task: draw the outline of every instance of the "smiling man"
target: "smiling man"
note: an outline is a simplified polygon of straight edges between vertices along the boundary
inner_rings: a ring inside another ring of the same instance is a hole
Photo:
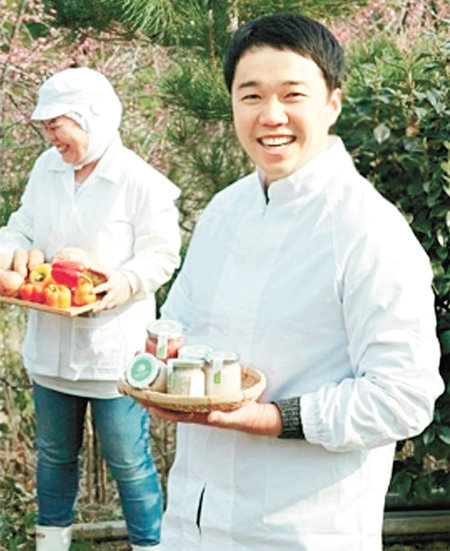
[[[315,21],[294,14],[260,17],[237,31],[230,44],[224,73],[231,93],[234,123],[241,144],[256,166],[256,171],[220,192],[205,209],[192,238],[185,262],[162,310],[164,317],[182,321],[187,344],[202,343],[217,349],[238,352],[242,363],[264,371],[268,386],[260,400],[228,413],[190,414],[172,413],[153,408],[153,413],[178,423],[176,459],[169,476],[168,507],[163,519],[162,546],[167,551],[380,551],[384,499],[389,483],[396,441],[419,434],[432,421],[434,401],[444,388],[438,372],[439,349],[436,337],[430,263],[401,214],[358,174],[340,138],[328,134],[341,111],[344,58],[340,46],[327,29]]]
[[[267,187],[274,181],[292,174],[326,149],[328,144],[328,130],[335,122],[341,110],[341,88],[335,88],[329,92],[321,70],[312,59],[306,58],[291,50],[280,50],[269,47],[260,46],[246,51],[237,64],[232,85],[232,103],[236,131],[242,146],[258,167],[263,177],[263,183]]]

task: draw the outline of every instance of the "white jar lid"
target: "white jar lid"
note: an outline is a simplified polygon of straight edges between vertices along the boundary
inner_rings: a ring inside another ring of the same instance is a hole
[[[204,360],[213,350],[210,346],[201,344],[194,344],[192,345],[186,345],[181,347],[178,352],[178,358],[185,358],[200,359]]]
[[[200,359],[188,358],[176,358],[168,360],[168,364],[170,368],[187,368],[185,369],[199,368],[203,367],[204,361]]]
[[[164,333],[167,334],[171,338],[178,337],[182,335],[182,324],[177,321],[173,320],[163,320],[155,320],[149,323],[147,327],[147,333],[150,335],[157,336]]]
[[[151,384],[156,378],[160,370],[160,365],[158,359],[153,354],[147,353],[142,353],[136,355],[127,367],[126,374],[126,379],[129,385],[136,388],[145,388],[151,385]]]
[[[220,361],[224,363],[233,363],[239,361],[239,356],[236,352],[223,350],[214,350],[206,356],[206,360],[208,363],[212,363],[216,361]]]

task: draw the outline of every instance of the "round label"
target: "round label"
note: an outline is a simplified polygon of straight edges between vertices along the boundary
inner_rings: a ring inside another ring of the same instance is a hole
[[[143,353],[135,356],[128,367],[126,375],[127,382],[132,386],[138,388],[143,388],[149,386],[157,377],[159,370],[159,363],[156,357],[148,353]]]

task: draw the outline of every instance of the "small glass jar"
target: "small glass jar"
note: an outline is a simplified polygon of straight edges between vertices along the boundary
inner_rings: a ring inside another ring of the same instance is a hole
[[[140,353],[135,356],[128,366],[126,372],[126,380],[129,385],[135,388],[150,388],[155,391],[165,392],[166,388],[166,372],[164,364],[158,360],[155,356],[149,353]]]
[[[205,385],[206,395],[212,395],[225,394],[237,392],[241,389],[241,367],[239,361],[239,357],[237,353],[229,351],[213,351],[206,357],[205,374]]]
[[[173,320],[154,320],[147,327],[147,338],[145,348],[147,352],[152,354],[163,361],[171,358],[176,358],[179,350],[183,344],[182,324]]]
[[[210,346],[201,344],[195,344],[191,345],[185,345],[180,348],[178,352],[178,358],[188,358],[195,359],[206,360],[206,357],[214,350]]]
[[[182,396],[201,397],[205,395],[205,374],[202,368],[204,364],[203,360],[199,360],[186,358],[180,358],[178,359],[169,359],[167,366],[167,393]]]

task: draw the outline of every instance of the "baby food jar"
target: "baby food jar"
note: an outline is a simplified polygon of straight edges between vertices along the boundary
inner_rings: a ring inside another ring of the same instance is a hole
[[[153,354],[147,353],[140,353],[135,356],[128,366],[126,372],[126,380],[129,385],[136,388],[149,388],[154,391],[165,392],[166,388],[166,372],[165,365],[156,358]]]
[[[162,360],[166,360],[170,358],[176,358],[179,350],[183,344],[182,326],[179,322],[172,320],[154,320],[147,327],[146,352],[150,353]]]
[[[241,367],[239,363],[239,357],[237,353],[229,351],[213,351],[206,357],[205,374],[205,387],[207,395],[214,395],[232,393],[241,390]]]
[[[179,358],[177,359],[169,359],[167,366],[167,393],[176,395],[196,397],[201,397],[205,395],[205,374],[203,370],[204,360],[185,358]]]

